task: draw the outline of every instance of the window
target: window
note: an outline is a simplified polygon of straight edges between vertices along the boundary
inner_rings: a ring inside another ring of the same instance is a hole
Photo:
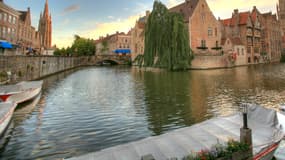
[[[206,40],[201,40],[201,47],[206,47]]]
[[[244,48],[242,48],[242,55],[244,55]]]
[[[1,14],[0,12],[0,20],[2,20],[3,16],[2,12]]]
[[[213,34],[212,28],[210,26],[208,29],[208,36],[212,36]]]
[[[4,13],[4,21],[7,21],[7,15],[8,14]]]
[[[220,42],[216,41],[216,47],[219,47],[219,43]]]
[[[13,17],[13,24],[16,24],[16,17]]]
[[[241,49],[237,48],[237,53],[239,57],[240,54],[240,50]]]
[[[215,28],[215,36],[217,36],[217,28]]]
[[[6,37],[6,27],[1,28],[3,29],[2,32],[2,36],[5,37]]]
[[[8,27],[7,31],[8,33],[9,36],[11,32],[11,28]]]
[[[12,16],[10,14],[8,17],[8,22],[11,23],[12,23]]]

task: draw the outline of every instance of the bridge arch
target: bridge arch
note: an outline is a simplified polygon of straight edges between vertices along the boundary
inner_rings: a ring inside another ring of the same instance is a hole
[[[105,60],[101,60],[97,62],[97,65],[118,65],[121,63],[119,61],[111,59],[103,59]]]

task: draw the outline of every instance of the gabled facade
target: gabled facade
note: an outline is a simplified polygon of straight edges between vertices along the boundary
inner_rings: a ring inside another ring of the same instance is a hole
[[[239,12],[236,8],[233,13],[231,18],[223,20],[221,20],[222,30],[222,37],[225,38],[229,37],[234,38],[238,38],[240,39],[242,44],[244,44],[246,48],[247,58],[248,63],[257,63],[260,61],[261,45],[261,26],[260,22],[259,17],[257,17],[253,20],[250,12]]]
[[[217,54],[221,53],[221,51],[216,49],[220,47],[221,41],[221,30],[219,22],[215,17],[209,7],[206,1],[207,0],[185,0],[185,2],[177,6],[170,9],[171,12],[175,12],[180,13],[184,16],[185,25],[186,25],[189,32],[189,41],[191,49],[193,50],[195,54]]]
[[[265,13],[260,13],[256,7],[254,5],[252,12],[252,17],[253,21],[258,18],[260,21],[262,27],[261,30],[261,54],[265,60],[267,60],[271,62],[276,62],[280,61],[282,48],[282,32],[280,23],[277,19],[277,16],[271,12]]]

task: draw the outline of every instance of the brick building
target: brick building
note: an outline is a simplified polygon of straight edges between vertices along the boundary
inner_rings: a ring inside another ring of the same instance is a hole
[[[195,54],[218,54],[222,52],[217,48],[220,48],[221,40],[221,30],[219,21],[216,19],[209,7],[206,1],[207,0],[184,0],[186,1],[179,5],[169,9],[171,12],[175,12],[180,13],[184,16],[185,25],[186,25],[189,32],[190,44],[191,49],[193,50]]]
[[[231,18],[223,20],[221,20],[222,24],[222,37],[223,39],[228,37],[235,38],[240,38],[242,44],[244,44],[246,48],[248,63],[252,63],[254,62],[258,63],[260,61],[261,43],[261,25],[259,19],[259,17],[257,17],[253,20],[250,12],[239,12],[236,8],[233,13]]]
[[[18,42],[21,52],[20,54],[27,54],[35,51],[36,47],[35,45],[37,45],[37,47],[39,47],[38,44],[40,43],[40,38],[39,34],[36,30],[31,24],[31,15],[30,8],[28,8],[27,11],[18,11],[20,14],[19,19],[19,23],[17,31],[18,31]],[[40,48],[39,48],[37,48],[39,53]]]
[[[279,0],[279,5],[278,3],[277,8],[278,20],[280,21],[280,25],[282,32],[282,49],[284,49],[285,47],[285,0]]]
[[[9,42],[16,45],[17,43],[17,31],[19,20],[20,13],[14,9],[4,4],[3,0],[0,0],[0,37],[1,41]],[[16,52],[16,50],[14,49],[5,49],[1,47],[0,54],[11,54],[11,52]]]
[[[275,62],[280,60],[281,54],[281,34],[280,25],[275,14],[274,16],[271,12],[267,13],[260,13],[254,5],[252,12],[248,11],[249,12],[239,12],[236,8],[234,11],[231,18],[227,19],[221,20],[222,34],[222,39],[229,38],[240,38],[241,42],[246,46],[247,59],[248,63],[271,62]]]
[[[23,55],[30,54],[41,54],[42,50],[41,47],[51,46],[51,17],[48,11],[48,1],[46,0],[45,9],[45,15],[48,14],[48,18],[42,18],[45,16],[41,16],[40,22],[44,22],[39,25],[41,30],[37,31],[31,24],[31,12],[29,7],[26,11],[18,11],[5,4],[4,0],[0,0],[0,43],[4,42],[10,45],[12,47],[6,48],[0,47],[0,54],[10,55],[15,54]],[[42,27],[46,25],[48,27]]]
[[[261,53],[263,57],[268,59],[271,62],[276,62],[280,61],[282,48],[282,35],[279,33],[282,33],[280,22],[278,20],[276,14],[272,14],[272,12],[264,13],[259,12],[259,10],[254,6],[252,11],[251,14],[253,20],[259,17],[262,28],[261,31]]]
[[[111,54],[115,52],[117,49],[117,51],[122,50],[130,50],[131,44],[131,36],[130,32],[126,34],[123,32],[116,32],[115,34],[109,35],[107,33],[106,37],[101,37],[97,40],[95,41],[96,49],[96,54]]]
[[[131,46],[132,56],[132,60],[133,62],[138,55],[142,55],[144,54],[144,50],[145,44],[144,45],[145,36],[144,32],[145,30],[145,26],[147,22],[147,19],[150,14],[150,12],[148,11],[146,11],[146,15],[145,16],[140,18],[137,20],[134,28],[132,28],[131,33]]]

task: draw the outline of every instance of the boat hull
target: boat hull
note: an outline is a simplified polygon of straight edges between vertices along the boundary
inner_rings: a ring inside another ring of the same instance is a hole
[[[0,132],[1,138],[2,136],[5,132],[5,131],[9,124],[12,118],[14,111],[16,107],[16,104],[15,103],[11,103],[7,105],[0,104],[1,119],[0,120]]]

